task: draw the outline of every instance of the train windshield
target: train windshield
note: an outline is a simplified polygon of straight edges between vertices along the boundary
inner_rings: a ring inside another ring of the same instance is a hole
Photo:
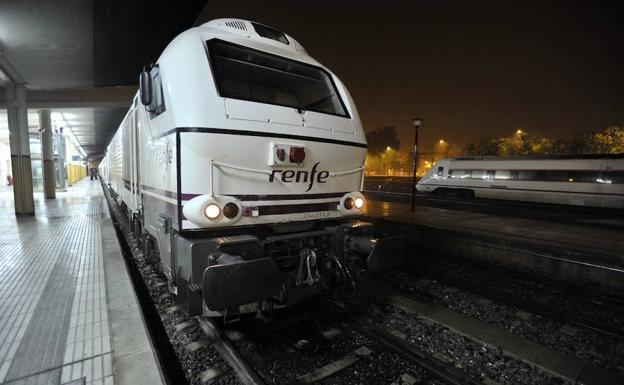
[[[213,71],[220,96],[230,98],[277,105],[341,116],[348,117],[347,111],[330,75],[323,69],[241,46],[217,40],[210,40],[208,44]]]

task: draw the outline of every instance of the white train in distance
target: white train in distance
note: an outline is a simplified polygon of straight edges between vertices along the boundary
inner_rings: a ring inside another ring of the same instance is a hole
[[[624,209],[624,154],[611,155],[550,156],[536,157],[461,157],[441,160],[435,164],[417,184],[417,190],[421,192],[469,197],[513,200],[555,204]]]
[[[171,42],[154,65],[146,66],[140,76],[140,89],[108,148],[99,170],[103,180],[133,220],[136,234],[143,237],[146,255],[167,277],[181,307],[189,313],[235,319],[243,312],[256,312],[262,315],[338,285],[356,285],[359,273],[394,266],[401,261],[404,249],[403,237],[374,238],[372,225],[355,220],[364,209],[363,183],[366,140],[355,105],[345,86],[331,71],[309,56],[296,39],[267,26],[240,19],[218,19],[183,32]]]

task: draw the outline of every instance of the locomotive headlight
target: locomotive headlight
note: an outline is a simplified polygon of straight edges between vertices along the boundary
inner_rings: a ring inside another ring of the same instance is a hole
[[[235,198],[230,196],[205,194],[194,197],[186,202],[182,207],[182,215],[185,217],[183,222],[187,221],[193,224],[194,228],[211,228],[231,226],[241,219],[242,215],[242,203]]]
[[[365,203],[365,199],[361,192],[357,191],[355,191],[344,194],[337,208],[341,215],[346,216],[360,215],[362,213]]]
[[[214,203],[209,203],[204,209],[204,214],[205,214],[207,218],[213,220],[219,217],[221,213],[221,209],[218,205]]]

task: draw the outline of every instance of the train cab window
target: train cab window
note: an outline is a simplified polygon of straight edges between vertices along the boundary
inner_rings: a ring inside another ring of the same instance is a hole
[[[439,167],[437,168],[437,172],[436,174],[438,178],[442,178],[443,177],[444,167]]]
[[[496,171],[494,170],[487,170],[485,175],[485,179],[494,179]]]
[[[345,117],[349,117],[347,110],[329,73],[322,68],[302,63],[234,44],[215,39],[207,42],[210,55],[210,59],[219,95],[222,97],[289,107],[306,111],[311,111]]]

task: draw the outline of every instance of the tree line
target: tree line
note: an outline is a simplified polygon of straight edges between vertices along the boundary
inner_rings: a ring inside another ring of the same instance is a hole
[[[462,151],[462,155],[495,155],[502,156],[525,155],[564,154],[611,154],[624,153],[624,126],[613,126],[600,131],[580,133],[575,135],[568,139],[559,139],[555,140],[535,134],[520,133],[507,137],[494,138],[490,137],[484,137],[475,142],[467,144]]]
[[[599,131],[576,134],[567,139],[553,139],[540,135],[519,131],[510,137],[483,137],[477,141],[468,144],[460,151],[447,152],[442,153],[426,152],[421,153],[419,167],[422,167],[426,159],[429,163],[423,167],[428,167],[442,157],[464,155],[483,155],[506,156],[530,155],[565,154],[609,154],[624,153],[624,126],[614,126]],[[367,133],[368,150],[366,158],[366,168],[368,172],[374,172],[378,174],[393,174],[411,172],[413,153],[403,154],[399,153],[401,143],[396,130],[394,126],[385,125]]]
[[[607,154],[624,153],[624,126],[614,126],[599,131],[579,133],[567,139],[553,139],[535,134],[520,132],[508,137],[482,137],[477,142],[468,143],[458,155],[498,155],[503,156],[522,155],[557,154]],[[385,125],[379,128],[366,133],[368,144],[368,154],[372,156],[385,156],[385,153],[399,151],[401,142],[394,126]]]
[[[368,149],[366,159],[366,168],[369,172],[374,171],[380,174],[385,174],[393,170],[398,170],[406,167],[406,159],[400,156],[398,151],[400,147],[401,143],[396,130],[394,126],[385,125],[372,131],[366,132],[366,137],[368,145]]]

